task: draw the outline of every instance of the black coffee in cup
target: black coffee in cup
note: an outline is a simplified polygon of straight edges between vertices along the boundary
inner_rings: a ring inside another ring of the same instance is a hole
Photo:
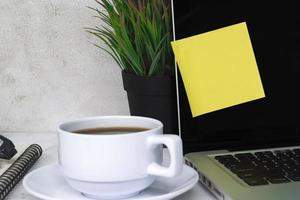
[[[82,129],[78,130],[72,131],[74,133],[83,134],[87,134],[92,135],[90,134],[103,135],[122,134],[132,133],[146,131],[150,129],[143,127],[97,127],[95,128]]]

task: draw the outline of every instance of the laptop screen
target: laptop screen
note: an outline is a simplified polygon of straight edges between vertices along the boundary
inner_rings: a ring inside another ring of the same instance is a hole
[[[284,146],[300,144],[299,122],[300,118],[298,113],[299,107],[298,93],[300,92],[300,47],[300,15],[294,2],[273,2],[265,5],[254,1],[230,1],[208,0],[199,1],[191,0],[173,0],[175,32],[175,39],[180,39],[242,22],[246,22],[266,97],[261,99],[245,103],[213,112],[195,117],[192,117],[191,111],[179,70],[178,71],[178,86],[181,136],[184,143],[184,151],[188,152],[204,150],[225,149],[233,150]]]

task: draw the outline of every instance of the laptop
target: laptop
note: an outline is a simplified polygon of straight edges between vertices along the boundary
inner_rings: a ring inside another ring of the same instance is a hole
[[[299,112],[300,102],[298,97],[300,90],[300,16],[296,3],[284,1],[264,3],[260,3],[256,1],[233,1],[205,0],[201,1],[189,0],[172,0],[174,41],[180,39],[214,30],[246,21],[252,45],[266,97],[195,117],[192,117],[191,110],[180,71],[176,70],[178,102],[179,131],[183,142],[184,151],[187,163],[195,168],[199,173],[200,181],[215,195],[216,199],[250,200],[287,200],[300,199],[300,132],[299,128],[300,118]]]

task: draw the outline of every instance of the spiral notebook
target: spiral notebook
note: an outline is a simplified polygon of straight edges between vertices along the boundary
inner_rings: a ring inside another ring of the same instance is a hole
[[[0,200],[3,200],[16,185],[24,176],[39,158],[42,154],[42,148],[37,144],[32,144],[18,157],[16,161],[14,161],[8,169],[1,175],[0,176]]]

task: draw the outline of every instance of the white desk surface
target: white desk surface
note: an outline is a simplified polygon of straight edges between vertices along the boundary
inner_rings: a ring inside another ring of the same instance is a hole
[[[4,132],[0,134],[12,140],[15,145],[17,150],[18,150],[18,154],[13,157],[10,161],[2,160],[0,158],[0,173],[2,174],[15,160],[28,146],[35,143],[40,145],[43,149],[43,154],[41,158],[35,164],[31,170],[33,170],[57,161],[57,142],[56,133],[24,133],[20,132],[16,133],[13,132],[9,133]],[[178,197],[174,200],[216,200],[203,186],[198,183],[196,186],[189,191]],[[6,199],[9,200],[36,200],[38,199],[27,193],[27,191],[23,188],[21,180],[16,187],[9,194]]]

